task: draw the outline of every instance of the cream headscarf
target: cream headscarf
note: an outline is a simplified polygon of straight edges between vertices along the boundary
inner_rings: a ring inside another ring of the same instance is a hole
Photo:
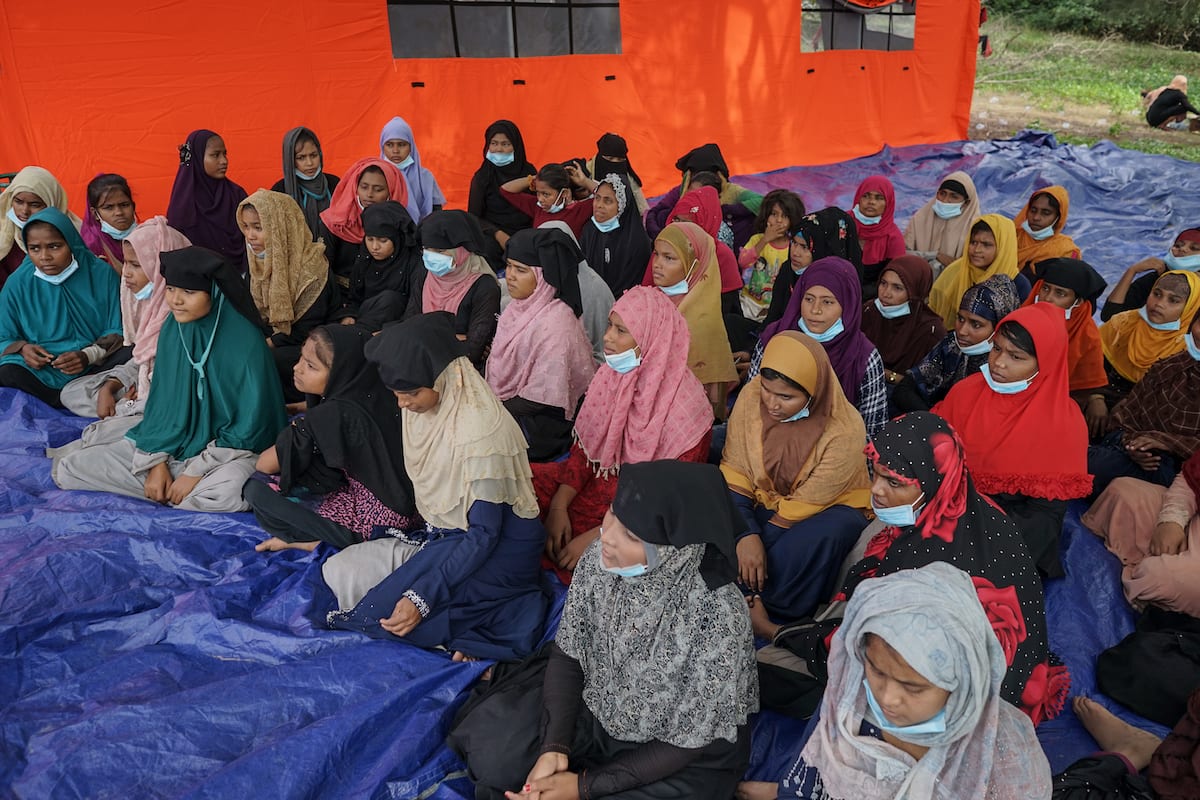
[[[68,210],[66,192],[56,178],[46,169],[36,166],[27,166],[18,172],[9,185],[0,195],[0,259],[6,257],[10,252],[14,243],[24,252],[25,248],[19,229],[7,216],[16,194],[23,192],[35,194],[45,202],[48,207],[53,207],[65,214],[78,230],[82,223],[80,219]]]

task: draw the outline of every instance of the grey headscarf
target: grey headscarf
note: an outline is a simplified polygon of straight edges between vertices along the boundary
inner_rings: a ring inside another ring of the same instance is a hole
[[[320,228],[319,213],[330,206],[332,194],[325,172],[325,163],[322,149],[318,138],[312,130],[301,126],[289,130],[285,135],[283,141],[283,174],[284,192],[293,197],[304,212],[306,224],[316,237]],[[296,175],[295,164],[295,147],[302,138],[312,140],[316,147],[321,161],[321,171],[312,179],[301,179]]]

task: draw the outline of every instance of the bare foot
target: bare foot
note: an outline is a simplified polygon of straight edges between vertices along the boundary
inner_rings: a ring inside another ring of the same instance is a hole
[[[773,640],[780,626],[771,621],[760,596],[747,597],[748,607],[754,633],[756,637]]]
[[[311,552],[321,543],[319,541],[303,542],[288,542],[276,537],[271,537],[255,546],[256,552],[274,552],[289,549],[296,549]]]
[[[774,783],[762,782],[742,782],[738,784],[735,795],[737,800],[775,800],[778,796],[778,785]]]
[[[455,651],[452,656],[452,661],[457,662],[473,662],[483,660],[475,657],[469,656],[461,651]],[[488,667],[481,675],[481,680],[487,681],[491,679],[492,673],[492,667]]]
[[[1133,765],[1139,771],[1147,767],[1154,752],[1162,741],[1157,736],[1137,728],[1121,720],[1095,701],[1078,695],[1073,701],[1073,711],[1103,750],[1123,754]]]

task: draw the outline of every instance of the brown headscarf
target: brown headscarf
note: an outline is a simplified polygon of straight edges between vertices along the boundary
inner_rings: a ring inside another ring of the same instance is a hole
[[[904,372],[917,364],[944,338],[946,331],[942,318],[928,306],[926,301],[933,283],[932,269],[926,259],[913,255],[904,255],[891,260],[883,271],[895,271],[908,293],[910,313],[904,316],[890,319],[884,318],[874,301],[864,304],[861,325],[862,333],[876,346],[886,368],[898,372]]]
[[[325,289],[330,274],[323,242],[314,242],[302,211],[291,195],[259,189],[239,204],[236,217],[240,224],[243,210],[247,206],[252,206],[258,213],[268,241],[263,259],[249,253],[249,286],[257,309],[274,333],[290,334],[293,323],[307,312]]]

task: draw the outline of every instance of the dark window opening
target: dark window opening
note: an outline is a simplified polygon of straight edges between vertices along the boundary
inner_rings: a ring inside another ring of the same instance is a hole
[[[901,0],[873,8],[866,8],[849,0],[802,0],[801,52],[821,52],[831,50],[872,50],[893,51],[912,50],[914,45],[916,5],[915,0],[908,2]]]

